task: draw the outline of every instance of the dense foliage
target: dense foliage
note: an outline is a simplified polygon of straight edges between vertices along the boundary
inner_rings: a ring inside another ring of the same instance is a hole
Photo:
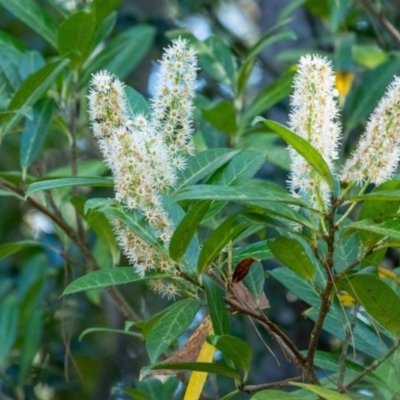
[[[369,397],[392,400],[399,396],[400,281],[397,268],[400,243],[400,178],[396,173],[400,156],[400,78],[400,56],[390,50],[400,45],[400,35],[392,23],[398,16],[389,1],[382,9],[366,0],[353,4],[347,1],[291,1],[275,17],[274,26],[262,35],[257,33],[250,8],[266,6],[261,2],[169,2],[162,20],[125,22],[122,0],[62,1],[0,0],[8,27],[0,32],[0,219],[0,397],[6,399],[84,399],[93,398],[174,399],[355,399]],[[307,50],[299,47],[295,32],[301,15],[307,15],[318,37]],[[255,34],[242,37],[228,21],[239,14]],[[197,17],[214,33],[203,41],[190,31]],[[260,89],[261,78],[275,70],[273,81]],[[149,76],[138,70],[157,57]],[[38,42],[27,48],[26,26]],[[292,47],[276,54],[281,43]],[[148,94],[142,79],[149,79]]]

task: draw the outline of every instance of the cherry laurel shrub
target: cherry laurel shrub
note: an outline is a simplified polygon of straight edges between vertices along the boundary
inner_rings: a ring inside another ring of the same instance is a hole
[[[221,179],[212,179],[218,169],[222,175],[243,162],[243,155],[234,150],[208,150],[196,154],[192,142],[192,118],[197,66],[195,50],[184,40],[179,38],[166,50],[162,59],[154,96],[149,106],[141,99],[141,110],[130,109],[126,90],[117,77],[104,70],[93,75],[89,97],[89,110],[92,129],[114,178],[115,200],[95,199],[87,201],[86,212],[100,211],[111,220],[120,246],[134,267],[92,272],[76,280],[67,287],[65,294],[113,284],[147,280],[150,290],[177,301],[146,323],[143,336],[151,364],[142,375],[174,374],[182,370],[193,371],[184,399],[199,398],[208,373],[230,377],[236,386],[231,396],[241,391],[255,393],[252,399],[281,398],[278,389],[289,385],[300,387],[290,398],[321,396],[328,399],[350,398],[368,382],[374,374],[396,351],[399,345],[400,323],[400,296],[391,273],[379,267],[386,248],[400,246],[400,222],[399,218],[400,182],[394,175],[400,156],[400,80],[396,77],[370,118],[364,134],[343,166],[337,166],[341,135],[334,72],[328,59],[306,54],[300,59],[294,83],[288,127],[259,117],[253,121],[280,135],[287,142],[291,160],[291,171],[288,181],[289,193],[261,185],[224,185]],[[297,367],[299,375],[282,382],[248,385],[252,355],[250,344],[231,334],[229,321],[238,313],[248,315],[279,345],[286,358]],[[265,275],[260,260],[276,258],[283,265],[269,273],[312,307],[306,315],[315,322],[306,351],[299,349],[280,327],[271,321],[263,310],[270,305],[263,291]],[[209,219],[220,211],[227,201],[242,205],[236,213],[219,219],[219,223],[201,244],[196,233]],[[318,342],[323,328],[343,341],[342,352],[339,356],[318,351]],[[274,226],[276,237],[241,247],[240,242],[265,226]],[[197,314],[204,320],[181,350],[172,343],[191,326]],[[346,360],[349,345],[358,354],[369,354],[378,359],[370,365],[359,365]],[[215,350],[221,351],[225,363],[213,362]],[[367,330],[373,338],[374,349],[362,335]],[[338,300],[344,292],[352,300],[347,304]],[[353,210],[361,203],[356,220]]]

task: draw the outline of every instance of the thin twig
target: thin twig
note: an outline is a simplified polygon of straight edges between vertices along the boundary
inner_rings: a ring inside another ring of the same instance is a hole
[[[339,361],[339,375],[337,385],[341,389],[343,385],[345,375],[346,365],[347,352],[349,344],[357,322],[357,316],[359,308],[358,302],[354,307],[353,312],[353,317],[350,325],[346,332],[345,338],[343,343],[342,350]]]
[[[382,14],[378,12],[370,2],[369,0],[359,0],[359,1],[371,15],[377,19],[385,30],[389,33],[396,42],[399,47],[400,47],[400,32],[394,27],[390,21],[385,18]]]
[[[371,373],[390,357],[390,356],[394,354],[397,349],[399,348],[400,342],[400,341],[397,341],[393,347],[384,356],[378,360],[376,360],[367,368],[351,381],[344,387],[339,389],[339,393],[344,393],[360,381],[366,376]]]
[[[243,386],[238,390],[248,393],[250,393],[266,389],[276,389],[274,388],[280,389],[282,388],[290,385],[290,382],[302,382],[302,376],[297,376],[295,377],[276,382],[267,383],[256,385],[247,385]]]

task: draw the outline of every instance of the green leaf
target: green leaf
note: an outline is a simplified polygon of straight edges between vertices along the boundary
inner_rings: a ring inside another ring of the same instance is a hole
[[[232,253],[233,261],[236,262],[246,258],[252,258],[260,260],[268,260],[274,258],[273,254],[269,248],[266,239],[249,245],[241,248],[233,248]]]
[[[300,387],[304,389],[312,392],[322,397],[327,400],[349,400],[352,398],[341,394],[340,394],[336,391],[319,386],[308,384],[299,383],[295,382],[290,382],[291,385]]]
[[[295,74],[292,70],[283,74],[259,94],[256,97],[245,111],[242,117],[240,122],[240,126],[244,126],[250,119],[259,114],[270,108],[281,100],[288,96],[292,90],[293,79]]]
[[[233,336],[227,335],[212,335],[207,338],[207,341],[219,350],[220,350],[222,354],[233,362],[235,366],[240,368],[245,371],[249,371],[252,357],[251,347],[243,340],[239,338]]]
[[[128,395],[132,398],[136,400],[152,400],[150,397],[144,394],[140,391],[136,389],[132,388],[123,387],[122,390]],[[120,386],[119,388],[118,386],[118,390],[121,390]]]
[[[195,299],[184,299],[175,303],[175,307],[171,309],[158,320],[151,329],[147,337],[146,346],[151,363],[154,363],[165,350],[170,346],[172,342],[185,332],[191,323],[192,323],[201,304],[199,300]]]
[[[203,217],[207,211],[210,205],[210,201],[203,201],[205,202],[200,202],[192,207],[186,214],[176,228],[170,241],[169,250],[170,257],[175,261],[179,262],[179,260],[183,257]]]
[[[22,117],[21,110],[31,106],[38,100],[54,81],[57,76],[67,64],[69,60],[59,60],[50,63],[29,76],[23,83],[12,99],[7,109],[7,113],[4,115],[3,122],[4,126],[1,132],[6,132],[14,127]]]
[[[32,120],[27,119],[25,123],[24,130],[22,134],[20,153],[20,163],[23,170],[23,175],[25,175],[27,169],[31,164],[40,150],[50,126],[53,114],[54,102],[50,99],[43,99],[36,103],[36,104],[33,108],[33,116]]]
[[[187,168],[184,170],[179,172],[177,181],[176,190],[177,191],[182,188],[189,185],[193,185],[206,176],[212,173],[230,160],[235,156],[240,153],[240,150],[234,150],[223,148],[216,149],[211,149],[198,153],[194,156],[189,158]]]
[[[248,273],[243,280],[243,282],[249,291],[256,300],[259,300],[263,291],[264,287],[265,279],[265,272],[261,262],[257,261],[251,265]]]
[[[297,393],[288,393],[276,390],[265,390],[257,393],[250,398],[250,400],[300,400],[297,396],[296,398]]]
[[[18,68],[18,72],[21,78],[21,80],[25,80],[28,76],[44,67],[46,63],[43,57],[40,52],[34,51],[30,51],[22,54],[19,63]]]
[[[29,49],[21,42],[18,39],[4,31],[0,31],[0,45],[1,49],[5,49],[10,50],[18,54],[26,53]]]
[[[83,291],[108,287],[123,284],[151,279],[160,279],[165,278],[166,275],[161,273],[149,273],[144,276],[136,272],[133,267],[117,267],[109,269],[91,272],[75,280],[66,287],[62,295],[66,295]]]
[[[143,216],[139,210],[128,211],[121,208],[106,207],[106,208],[98,210],[101,212],[110,220],[116,219],[122,222],[144,240],[162,253],[167,254],[167,250],[166,250],[154,231],[150,226]]]
[[[301,276],[309,280],[314,280],[315,270],[314,266],[302,244],[295,239],[282,236],[273,241],[268,241],[268,246],[277,259],[283,263],[286,266]]]
[[[79,337],[79,341],[80,341],[84,338],[83,337],[90,333],[97,332],[119,334],[123,334],[137,338],[142,339],[143,339],[143,335],[137,332],[134,332],[127,330],[116,329],[106,328],[92,327],[94,328],[89,328],[84,330],[80,335]]]
[[[41,310],[33,309],[28,321],[26,328],[24,331],[24,338],[21,351],[21,358],[20,369],[19,382],[22,384],[25,380],[31,366],[32,362],[40,344],[43,329],[42,314]]]
[[[205,275],[203,280],[204,284],[208,307],[211,320],[214,331],[217,335],[222,335],[230,333],[230,328],[229,319],[226,307],[223,296],[221,292],[221,289],[216,282],[211,279],[210,277]]]
[[[237,130],[236,116],[236,112],[231,102],[224,100],[218,103],[210,109],[203,110],[202,114],[205,119],[213,125],[216,129],[229,135],[234,135]]]
[[[186,362],[180,363],[166,363],[154,365],[151,369],[154,370],[161,370],[165,369],[170,370],[177,370],[196,371],[203,372],[212,373],[223,376],[230,377],[237,380],[240,380],[240,374],[235,370],[226,366],[218,364],[212,363],[208,363],[198,362],[194,363]]]
[[[330,170],[321,154],[310,144],[304,139],[284,126],[275,122],[270,120],[266,120],[261,117],[256,117],[253,123],[253,125],[259,122],[263,122],[270,129],[275,132],[298,152],[320,175],[324,179],[331,189],[333,189],[334,181]]]
[[[400,202],[400,190],[384,190],[380,191],[374,191],[370,193],[357,196],[352,198],[348,200],[350,202],[367,201],[371,201],[378,202],[376,201],[385,202]],[[397,188],[400,184],[400,181],[388,181],[391,182],[396,182],[397,184]]]
[[[209,236],[204,243],[198,259],[197,269],[199,274],[202,274],[206,268],[210,266],[213,261],[220,253],[225,246],[232,240],[247,228],[247,224],[237,222],[235,219],[237,215],[233,215],[233,216],[227,219],[212,232]]]
[[[84,62],[90,51],[95,27],[95,16],[91,13],[81,11],[73,14],[63,21],[59,29],[58,36],[58,48],[60,56],[61,56],[71,59],[71,68],[77,68]]]
[[[135,115],[141,113],[147,116],[150,112],[148,104],[142,95],[134,89],[128,86],[125,86],[124,89],[126,97],[128,101],[128,110],[130,111],[131,115]]]
[[[33,241],[21,241],[17,242],[0,244],[0,260],[4,258],[12,255],[25,248],[35,247],[39,247],[43,246],[41,243]]]
[[[366,219],[346,225],[345,228],[349,228],[358,230],[362,231],[366,231],[370,232],[384,236],[388,236],[396,239],[400,239],[400,222],[397,217],[389,220],[387,220],[381,223],[376,223],[372,220]]]
[[[84,177],[75,177],[73,178],[66,178],[52,179],[35,182],[28,186],[25,196],[28,197],[34,193],[39,191],[48,190],[64,187],[83,186],[113,187],[113,183],[112,179],[108,178]]]
[[[13,346],[17,336],[17,332],[19,316],[19,307],[15,298],[16,297],[8,297],[0,303],[0,336],[2,339],[2,343],[0,347],[0,366],[3,366]]]
[[[155,33],[154,27],[146,25],[136,25],[133,27],[125,30],[105,45],[103,50],[88,63],[85,67],[82,75],[79,81],[79,87],[81,88],[89,82],[92,74],[100,70],[107,70],[111,73],[119,77],[119,79],[123,79],[129,74],[145,55],[149,49],[153,41]]]
[[[49,16],[45,10],[32,0],[0,0],[0,4],[7,9],[21,21],[39,34],[55,48],[56,48],[57,40],[56,41],[58,27],[54,20]]]
[[[297,205],[304,206],[301,201],[286,193],[279,191],[268,190],[260,187],[240,186],[201,185],[197,185],[193,186],[188,186],[176,194],[173,200],[175,201],[188,200],[223,200],[244,203],[256,201],[260,201],[279,202]]]
[[[338,282],[338,286],[344,289],[358,302],[365,308],[368,313],[386,328],[396,335],[400,335],[400,298],[392,289],[375,275],[363,270],[355,274],[345,277]]]
[[[93,0],[90,6],[95,14],[96,24],[97,25],[111,13],[116,9],[122,4],[123,0]]]

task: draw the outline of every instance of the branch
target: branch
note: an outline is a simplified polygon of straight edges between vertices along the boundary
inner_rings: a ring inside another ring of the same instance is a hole
[[[382,14],[378,12],[370,2],[369,0],[359,0],[359,1],[369,13],[379,21],[382,26],[392,37],[396,42],[399,47],[400,47],[400,33]]]
[[[248,393],[259,391],[265,389],[272,389],[276,388],[280,389],[286,386],[289,386],[291,382],[302,382],[302,376],[298,376],[296,377],[295,377],[276,382],[260,384],[258,385],[246,385],[239,388],[239,390]]]
[[[366,376],[372,372],[377,368],[384,362],[392,355],[393,355],[400,345],[400,341],[398,339],[394,346],[390,349],[388,353],[378,360],[376,360],[366,369],[344,387],[339,389],[339,393],[343,393],[352,387]]]
[[[74,231],[72,227],[68,225],[62,217],[54,213],[31,197],[27,197],[25,201],[40,212],[45,215],[61,228],[66,234],[78,247],[87,261],[87,268],[92,271],[100,269],[87,243]],[[114,286],[106,289],[119,308],[122,314],[127,318],[134,321],[139,320],[138,316]],[[1,178],[0,179],[0,186],[19,196],[24,201],[25,194],[24,190]]]

